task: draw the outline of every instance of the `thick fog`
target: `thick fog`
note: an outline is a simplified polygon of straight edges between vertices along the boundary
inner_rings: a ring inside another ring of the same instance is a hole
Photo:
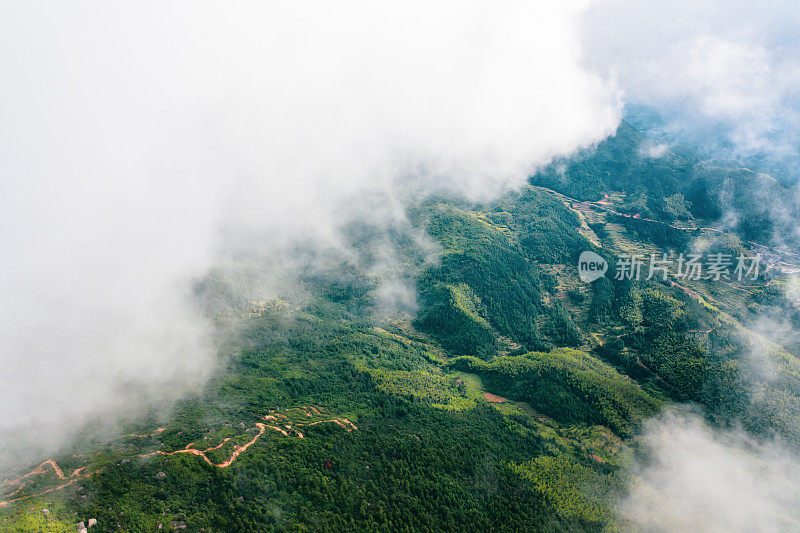
[[[87,426],[97,429],[155,406],[164,407],[202,385],[218,364],[212,326],[191,297],[193,284],[237,254],[251,249],[272,261],[265,287],[282,284],[283,253],[298,242],[320,250],[347,247],[339,231],[350,216],[384,224],[403,221],[404,196],[444,191],[481,199],[522,183],[533,168],[611,134],[620,118],[621,101],[614,84],[583,68],[577,24],[584,2],[406,2],[391,4],[368,2],[126,2],[5,2],[1,19],[0,166],[0,468],[53,452]],[[405,298],[402,290],[387,286],[381,292],[388,300]]]

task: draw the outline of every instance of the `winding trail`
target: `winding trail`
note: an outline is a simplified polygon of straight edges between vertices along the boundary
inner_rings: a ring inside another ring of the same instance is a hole
[[[156,451],[148,454],[140,454],[139,457],[149,457],[160,454],[161,455],[170,456],[182,453],[188,453],[202,457],[207,464],[220,468],[226,468],[232,464],[238,456],[253,444],[261,437],[268,426],[256,421],[255,426],[260,430],[252,439],[243,445],[234,445],[234,449],[229,459],[219,463],[214,463],[207,457],[206,453],[220,448],[229,441],[232,437],[227,437],[218,445],[203,450],[199,450],[191,447],[194,443],[191,443],[182,449],[171,452]]]
[[[5,499],[0,500],[0,507],[3,507],[11,503],[59,490],[71,485],[77,481],[88,477],[97,471],[86,473],[82,472],[87,468],[85,466],[75,469],[69,477],[64,475],[61,469],[53,459],[48,459],[26,474],[13,479],[3,480],[0,484],[0,490],[16,486],[15,490],[5,495]],[[29,484],[25,480],[33,476],[46,475],[48,466],[52,469],[58,479],[66,482],[33,495],[24,496],[12,498],[25,488]]]
[[[335,423],[348,432],[358,429],[356,425],[346,418],[328,418],[314,421],[294,420],[277,409],[273,409],[258,422],[253,423],[258,431],[250,440],[241,445],[233,445],[233,449],[229,458],[219,463],[215,463],[208,457],[208,453],[221,448],[234,437],[226,437],[218,444],[202,450],[193,447],[195,442],[188,443],[184,448],[170,452],[159,451],[135,455],[135,457],[152,457],[157,455],[170,456],[185,453],[202,457],[208,465],[219,468],[226,468],[233,464],[239,456],[255,443],[270,429],[290,438],[305,438],[304,434],[297,428],[326,423]],[[41,496],[67,487],[80,480],[101,472],[102,468],[90,471],[86,470],[87,466],[77,468],[67,477],[54,459],[48,459],[29,472],[16,478],[0,481],[0,492],[5,493],[0,501],[0,508],[22,500]],[[36,476],[47,476],[51,469],[57,479],[65,482],[37,493],[14,497],[29,485]],[[284,412],[298,414],[309,419],[323,414],[323,409],[312,406],[302,406],[284,409]],[[155,432],[141,435],[135,434],[125,435],[121,437],[148,438],[162,433],[166,428],[158,428]],[[11,492],[5,492],[10,489],[15,489]]]

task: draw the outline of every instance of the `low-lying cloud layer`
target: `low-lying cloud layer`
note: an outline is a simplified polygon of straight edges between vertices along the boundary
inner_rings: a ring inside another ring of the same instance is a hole
[[[759,532],[796,530],[800,525],[796,510],[800,507],[800,486],[797,482],[800,471],[800,463],[778,444],[761,444],[754,442],[741,432],[716,430],[709,427],[699,415],[689,412],[669,411],[648,423],[640,440],[647,457],[633,466],[634,481],[629,494],[620,504],[620,513],[645,531],[696,531],[719,532],[744,531]]]
[[[299,241],[316,249],[346,249],[340,230],[351,219],[402,221],[405,197],[445,190],[478,199],[523,183],[530,169],[607,136],[619,121],[620,102],[613,85],[584,70],[576,24],[585,3],[404,2],[391,5],[368,2],[240,2],[223,6],[209,2],[119,2],[9,3],[0,22],[4,44],[0,56],[5,83],[0,86],[0,253],[0,468],[54,450],[89,421],[99,424],[174,400],[203,383],[216,364],[212,327],[190,298],[192,284],[213,268],[248,249],[276,261]],[[353,213],[344,208],[365,198],[381,207]],[[402,288],[385,286],[385,299],[404,298]]]

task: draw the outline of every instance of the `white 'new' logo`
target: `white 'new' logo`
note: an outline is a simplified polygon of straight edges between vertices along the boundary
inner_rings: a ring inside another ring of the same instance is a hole
[[[608,265],[605,259],[596,253],[589,251],[585,251],[581,253],[578,262],[578,269],[580,280],[588,284],[603,276],[608,269]]]

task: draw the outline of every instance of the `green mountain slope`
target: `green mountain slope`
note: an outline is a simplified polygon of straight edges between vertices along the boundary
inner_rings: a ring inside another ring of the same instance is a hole
[[[408,220],[438,243],[437,256],[426,263],[408,242],[399,278],[413,280],[420,296],[415,317],[399,313],[374,319],[372,292],[384,281],[351,266],[305,274],[303,299],[290,294],[275,302],[232,301],[219,280],[213,277],[203,286],[215,302],[222,331],[236,331],[222,350],[231,356],[205,388],[182,400],[165,422],[147,414],[113,440],[85,438],[49,461],[21,468],[0,483],[0,531],[66,531],[79,521],[98,520],[94,531],[352,531],[549,531],[612,530],[626,525],[614,504],[630,483],[627,465],[642,421],[674,402],[702,407],[710,423],[743,428],[754,441],[776,435],[794,447],[800,444],[796,421],[800,408],[800,348],[790,334],[768,341],[759,321],[773,316],[792,331],[800,325],[800,313],[784,292],[789,279],[782,269],[800,265],[797,257],[774,247],[752,244],[752,235],[773,232],[755,218],[725,232],[716,227],[726,181],[744,177],[746,195],[762,182],[744,170],[713,168],[687,153],[644,159],[640,152],[649,139],[625,124],[616,136],[569,160],[558,162],[531,178],[533,184],[485,205],[438,199],[409,207]],[[624,255],[658,256],[694,251],[764,255],[768,267],[753,279],[685,279],[673,274],[615,280],[615,262]],[[582,251],[594,251],[612,264],[605,278],[582,284],[576,266]],[[369,241],[365,228],[352,228],[353,246]],[[755,354],[770,362],[768,373],[755,366]],[[758,203],[779,191],[759,191]]]

